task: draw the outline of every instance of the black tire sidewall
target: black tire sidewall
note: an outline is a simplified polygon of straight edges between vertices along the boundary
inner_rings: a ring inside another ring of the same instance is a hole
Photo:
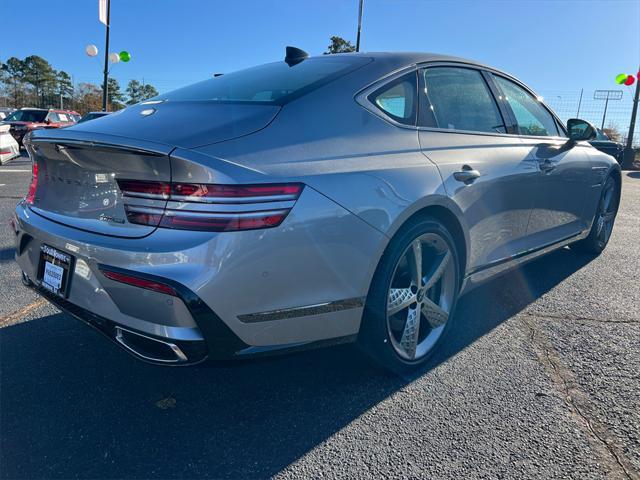
[[[358,342],[365,352],[384,367],[397,372],[405,372],[416,368],[425,363],[438,348],[439,344],[445,339],[453,321],[460,288],[461,270],[455,241],[444,225],[437,219],[425,216],[403,227],[393,238],[387,247],[379,263],[373,278],[365,306]],[[435,233],[441,236],[446,242],[451,252],[456,266],[455,288],[448,321],[442,334],[434,346],[426,355],[415,361],[407,361],[398,355],[391,343],[387,326],[386,312],[388,291],[396,265],[401,256],[412,241],[425,233]]]

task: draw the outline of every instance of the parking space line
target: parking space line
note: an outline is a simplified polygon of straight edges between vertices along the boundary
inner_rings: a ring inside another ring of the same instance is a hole
[[[15,169],[10,169],[6,170],[4,169],[0,169],[0,173],[31,173],[31,170]]]
[[[47,301],[41,297],[19,310],[15,311],[4,316],[0,317],[0,329],[17,323],[26,315],[32,311],[42,306],[47,304]]]

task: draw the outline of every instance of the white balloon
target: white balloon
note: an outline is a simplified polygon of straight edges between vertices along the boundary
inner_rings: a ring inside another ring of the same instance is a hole
[[[98,49],[95,45],[91,44],[86,46],[85,51],[88,56],[93,57],[97,55],[98,53]]]
[[[109,61],[112,63],[117,63],[120,61],[120,57],[119,54],[114,52],[109,54]]]

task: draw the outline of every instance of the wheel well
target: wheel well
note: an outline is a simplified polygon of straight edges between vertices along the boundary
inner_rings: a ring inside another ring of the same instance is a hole
[[[456,216],[447,208],[437,205],[433,205],[424,208],[415,213],[403,224],[406,225],[421,217],[428,216],[435,218],[444,224],[451,234],[455,242],[459,258],[459,264],[460,278],[463,278],[466,271],[467,259],[467,254],[465,238],[463,230]]]
[[[619,169],[615,168],[610,172],[609,176],[613,178],[616,183],[617,189],[617,207],[619,210],[621,196],[622,184],[621,173]]]

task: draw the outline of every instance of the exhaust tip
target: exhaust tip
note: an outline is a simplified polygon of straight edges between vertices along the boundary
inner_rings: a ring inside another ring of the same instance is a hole
[[[163,363],[183,363],[188,361],[187,356],[176,344],[147,336],[118,326],[115,326],[115,340],[125,348],[137,356],[148,361]]]

